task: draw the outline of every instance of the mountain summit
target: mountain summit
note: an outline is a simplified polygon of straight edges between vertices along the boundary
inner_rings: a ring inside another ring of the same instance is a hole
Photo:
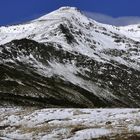
[[[125,107],[140,107],[140,36],[140,30],[139,25],[128,26],[124,27],[117,27],[100,23],[88,18],[84,15],[76,8],[67,7],[63,7],[51,13],[32,21],[22,24],[5,27],[0,27],[0,102],[1,105],[20,105],[48,107]]]

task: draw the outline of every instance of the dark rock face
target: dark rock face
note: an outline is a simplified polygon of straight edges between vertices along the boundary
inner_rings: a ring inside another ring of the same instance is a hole
[[[12,103],[20,105],[27,105],[52,106],[75,107],[83,107],[94,106],[90,100],[91,96],[95,100],[95,104],[98,104],[100,102],[98,98],[93,95],[89,92],[69,82],[66,82],[60,78],[56,75],[53,76],[49,78],[45,76],[43,76],[38,72],[37,72],[35,67],[34,66],[34,62],[30,66],[28,62],[22,62],[16,58],[22,56],[27,57],[31,55],[32,54],[35,59],[40,62],[44,64],[46,67],[49,66],[48,61],[51,61],[51,59],[55,59],[59,61],[61,62],[59,63],[64,63],[63,59],[69,58],[67,59],[71,59],[75,56],[67,52],[63,52],[63,50],[56,50],[52,47],[52,43],[47,46],[43,45],[31,40],[24,39],[22,40],[17,40],[2,46],[0,46],[2,49],[1,57],[3,61],[0,65],[0,86],[0,96],[2,103],[5,102]],[[77,95],[79,99],[75,99]],[[9,61],[6,62],[6,60],[11,60],[11,62]]]
[[[140,107],[140,95],[139,97],[140,89],[140,71],[131,67],[129,67],[113,60],[108,61],[104,62],[100,62],[92,58],[73,51],[74,52],[67,51],[63,49],[61,45],[50,43],[45,44],[38,43],[32,40],[24,39],[19,40],[15,40],[9,43],[0,46],[0,105],[26,105],[30,106],[51,107],[118,107]],[[66,33],[66,37],[71,44],[76,41],[67,28],[61,25],[61,29],[63,33]],[[108,51],[109,54],[116,53],[121,56],[121,52],[117,53],[117,52]],[[62,69],[58,69],[60,65]]]
[[[134,25],[134,30],[129,30],[133,27],[117,27],[98,23],[84,16],[80,11],[75,8],[65,7],[67,8],[61,8],[54,12],[33,21],[24,24],[5,27],[0,27],[0,44],[4,44],[0,46],[0,105],[23,105],[45,107],[86,107],[90,108],[95,107],[140,107],[140,42],[138,36],[140,31],[138,27]]]

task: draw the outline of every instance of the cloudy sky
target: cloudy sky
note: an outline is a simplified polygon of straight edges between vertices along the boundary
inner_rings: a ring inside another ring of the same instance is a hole
[[[107,15],[100,13],[91,12],[87,11],[83,11],[84,14],[89,17],[97,21],[102,23],[109,24],[117,26],[124,26],[134,24],[140,24],[140,17],[138,16],[125,16],[115,17]]]
[[[140,0],[0,0],[0,25],[6,25],[24,22],[29,20],[34,19],[42,15],[46,14],[63,6],[70,6],[77,7],[80,9],[85,12],[85,14],[92,18],[96,20],[104,23],[111,24],[119,26],[140,23],[140,7],[139,9],[140,4]]]

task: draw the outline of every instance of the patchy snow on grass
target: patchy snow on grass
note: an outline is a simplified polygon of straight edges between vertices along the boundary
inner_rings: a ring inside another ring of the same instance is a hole
[[[14,139],[31,140],[29,139],[54,140],[63,140],[61,139],[68,140],[85,140],[85,139],[89,140],[95,138],[100,138],[104,136],[110,137],[114,136],[118,134],[120,135],[126,134],[124,135],[131,134],[140,134],[140,109],[117,109],[119,108],[113,109],[63,109],[65,108],[59,109],[55,108],[49,109],[24,108],[0,108],[0,135],[1,139],[9,140]]]

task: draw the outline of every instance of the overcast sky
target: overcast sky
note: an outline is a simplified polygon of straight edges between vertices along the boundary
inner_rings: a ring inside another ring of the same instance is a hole
[[[139,9],[140,4],[140,0],[0,0],[0,25],[7,25],[15,23],[19,23],[31,20],[36,18],[42,15],[46,14],[63,6],[68,6],[77,7],[83,11],[86,11],[86,14],[91,17],[98,21],[115,25],[125,25],[139,23],[140,19],[140,7]]]

